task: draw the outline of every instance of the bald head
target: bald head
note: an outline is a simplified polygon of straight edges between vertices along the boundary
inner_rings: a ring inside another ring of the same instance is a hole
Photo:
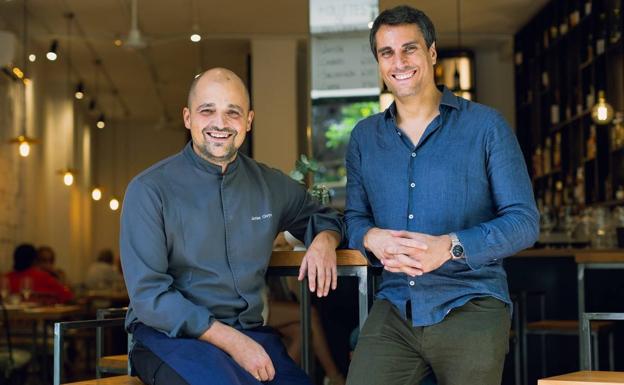
[[[202,85],[209,84],[213,82],[224,83],[228,83],[232,86],[239,88],[240,92],[244,95],[247,105],[243,107],[249,110],[250,106],[250,97],[247,88],[241,78],[239,77],[233,72],[227,69],[219,67],[207,70],[195,76],[195,77],[191,84],[189,91],[187,103],[187,107],[190,108],[193,101],[194,100],[197,87]]]

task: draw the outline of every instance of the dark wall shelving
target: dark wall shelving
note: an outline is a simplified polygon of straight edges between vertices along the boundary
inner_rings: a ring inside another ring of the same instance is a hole
[[[514,48],[517,132],[534,185],[536,199],[545,206],[558,207],[569,205],[580,207],[599,204],[624,204],[624,151],[615,139],[616,124],[601,126],[593,123],[590,110],[598,98],[598,91],[605,91],[607,101],[618,111],[624,111],[624,19],[622,15],[624,0],[552,0],[515,35]]]

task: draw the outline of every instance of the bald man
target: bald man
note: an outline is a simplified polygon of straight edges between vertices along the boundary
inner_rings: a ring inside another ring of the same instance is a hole
[[[343,236],[343,224],[339,214],[314,202],[303,187],[284,174],[237,152],[251,128],[254,114],[250,109],[249,93],[241,79],[229,70],[217,68],[205,72],[193,80],[189,93],[188,105],[183,111],[184,123],[193,138],[180,153],[159,162],[132,179],[126,191],[121,220],[121,259],[130,300],[125,326],[133,334],[135,342],[130,358],[136,373],[145,384],[225,384],[309,384],[309,380],[289,357],[275,332],[263,326],[261,293],[274,239],[278,232],[287,230],[307,243],[308,249],[300,269],[299,280],[308,275],[311,290],[321,297],[336,287],[336,248]]]

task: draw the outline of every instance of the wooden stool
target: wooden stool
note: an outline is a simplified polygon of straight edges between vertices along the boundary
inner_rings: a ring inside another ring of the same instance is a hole
[[[581,371],[537,380],[539,385],[598,385],[603,384],[620,385],[624,385],[624,372],[592,371]]]
[[[126,373],[128,370],[128,354],[123,354],[121,355],[104,356],[99,359],[97,366],[100,372],[105,373]]]

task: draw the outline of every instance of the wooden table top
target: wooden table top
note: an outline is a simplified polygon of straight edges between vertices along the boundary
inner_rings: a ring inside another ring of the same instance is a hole
[[[273,251],[270,261],[269,267],[300,267],[302,259],[305,254],[305,251]],[[336,251],[337,257],[337,266],[368,266],[369,264],[368,260],[357,250],[345,249]]]
[[[531,249],[523,250],[512,257],[531,257],[540,258],[563,257],[574,258],[576,263],[624,263],[624,249],[581,249],[559,248],[545,248],[539,249],[533,248]]]
[[[133,377],[125,375],[121,376],[110,377],[98,379],[89,380],[64,384],[67,385],[144,385],[137,377]]]
[[[624,385],[624,372],[591,371],[580,371],[538,380],[538,385],[586,385],[617,384]]]

